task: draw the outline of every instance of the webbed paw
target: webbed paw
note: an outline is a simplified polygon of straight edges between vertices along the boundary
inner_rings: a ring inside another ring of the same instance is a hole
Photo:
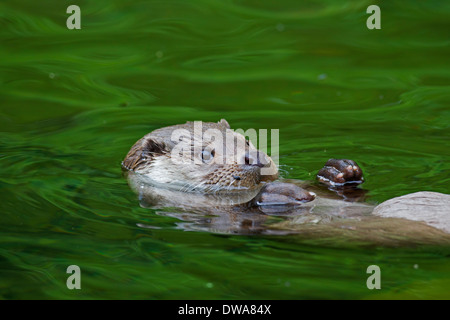
[[[330,159],[321,170],[317,173],[317,179],[321,182],[328,185],[335,186],[340,186],[350,184],[360,184],[364,182],[363,174],[361,168],[357,165],[355,161],[346,159]]]
[[[297,205],[314,200],[315,198],[315,193],[309,192],[294,184],[289,183],[277,182],[273,182],[265,185],[256,197],[253,199],[253,203],[258,206],[269,206],[292,205]]]

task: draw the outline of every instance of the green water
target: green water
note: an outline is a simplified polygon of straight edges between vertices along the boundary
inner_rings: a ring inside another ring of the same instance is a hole
[[[228,235],[211,232],[189,232],[180,227],[181,218],[158,215],[155,210],[142,208],[122,176],[120,163],[132,144],[143,135],[156,128],[192,120],[215,121],[225,117],[233,128],[280,129],[280,169],[284,178],[309,180],[330,156],[355,159],[363,168],[371,202],[378,202],[407,193],[424,190],[449,193],[450,54],[449,37],[450,6],[448,1],[223,1],[209,0],[175,1],[39,1],[9,0],[0,2],[0,299],[97,299],[102,298],[181,299],[424,298],[450,298],[450,249],[449,245],[395,247],[353,243],[301,239],[294,235]],[[382,290],[371,291],[366,288],[366,268],[374,263],[382,269]],[[66,29],[66,7],[78,3],[82,13],[82,30]],[[382,11],[381,30],[367,30],[365,8],[378,3]],[[82,271],[82,290],[68,290],[66,268],[75,263]],[[152,229],[137,226],[151,225]]]

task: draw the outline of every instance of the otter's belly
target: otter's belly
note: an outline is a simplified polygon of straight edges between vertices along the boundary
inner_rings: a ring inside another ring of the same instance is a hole
[[[420,243],[450,243],[450,235],[436,228],[440,225],[429,226],[430,221],[419,222],[403,219],[402,213],[406,212],[397,208],[394,204],[402,206],[407,212],[416,213],[434,208],[429,202],[426,206],[418,206],[417,199],[423,199],[423,194],[398,201],[384,203],[377,207],[385,210],[381,213],[373,214],[374,206],[366,203],[352,202],[318,196],[315,200],[295,206],[250,206],[246,205],[256,196],[261,188],[256,188],[218,194],[189,193],[178,190],[173,190],[151,185],[139,175],[130,174],[128,178],[130,186],[139,196],[141,206],[156,209],[156,214],[168,216],[179,219],[178,227],[183,229],[219,233],[246,234],[294,234],[298,237],[323,241],[350,243],[354,241],[385,245],[392,245]],[[440,226],[450,219],[448,215],[442,214]],[[170,211],[157,209],[172,207]],[[431,199],[434,203],[443,197]],[[296,181],[297,185],[304,185],[304,182]],[[146,227],[145,225],[138,223],[139,226]]]

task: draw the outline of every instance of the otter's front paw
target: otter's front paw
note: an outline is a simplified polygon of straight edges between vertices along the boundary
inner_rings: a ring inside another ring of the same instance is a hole
[[[318,172],[317,177],[319,181],[325,184],[333,186],[337,186],[349,184],[360,184],[364,182],[363,174],[361,168],[357,165],[355,161],[346,159],[329,159],[323,168]]]
[[[260,206],[268,206],[291,205],[296,205],[311,201],[315,199],[315,194],[307,191],[296,185],[288,183],[278,182],[267,183],[259,193],[253,200],[253,204]]]

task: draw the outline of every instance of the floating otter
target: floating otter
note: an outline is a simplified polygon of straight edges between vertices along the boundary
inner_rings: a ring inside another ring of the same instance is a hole
[[[265,153],[259,150],[242,135],[231,130],[227,121],[223,119],[217,123],[207,122],[189,122],[185,124],[166,127],[152,131],[136,142],[129,151],[122,164],[127,173],[129,184],[138,194],[142,206],[154,208],[174,207],[183,210],[185,221],[194,221],[196,226],[209,224],[211,228],[221,232],[235,232],[242,233],[268,231],[264,224],[268,215],[281,215],[295,217],[296,225],[317,220],[321,222],[344,219],[363,220],[368,217],[372,218],[373,205],[361,202],[364,198],[364,190],[355,187],[364,182],[362,170],[355,161],[344,159],[330,159],[318,173],[317,178],[327,189],[308,182],[291,180],[278,181],[278,170],[272,159]],[[402,204],[411,210],[417,210],[417,203],[410,199]],[[395,213],[378,210],[380,216],[396,217]],[[449,224],[431,224],[436,227]],[[433,206],[438,200],[434,196]],[[427,219],[422,220],[431,225]],[[444,220],[449,221],[447,215]]]
[[[217,195],[227,194],[228,198],[238,194],[244,201],[249,199],[241,196],[246,193],[253,195],[264,189],[253,203],[258,204],[294,204],[313,200],[315,194],[304,190],[294,185],[281,183],[266,185],[267,182],[273,181],[278,178],[278,170],[272,159],[265,153],[259,150],[241,134],[232,131],[227,121],[223,119],[217,123],[205,122],[197,122],[198,129],[193,122],[158,129],[146,135],[135,143],[125,158],[122,164],[124,168],[139,176],[133,178],[152,186],[174,191],[180,191],[206,195],[210,194]],[[320,180],[331,185],[357,184],[363,182],[362,172],[355,162],[350,160],[340,160],[330,159],[319,173]],[[176,147],[181,144],[185,147],[174,152]],[[200,202],[195,204],[200,207]]]

